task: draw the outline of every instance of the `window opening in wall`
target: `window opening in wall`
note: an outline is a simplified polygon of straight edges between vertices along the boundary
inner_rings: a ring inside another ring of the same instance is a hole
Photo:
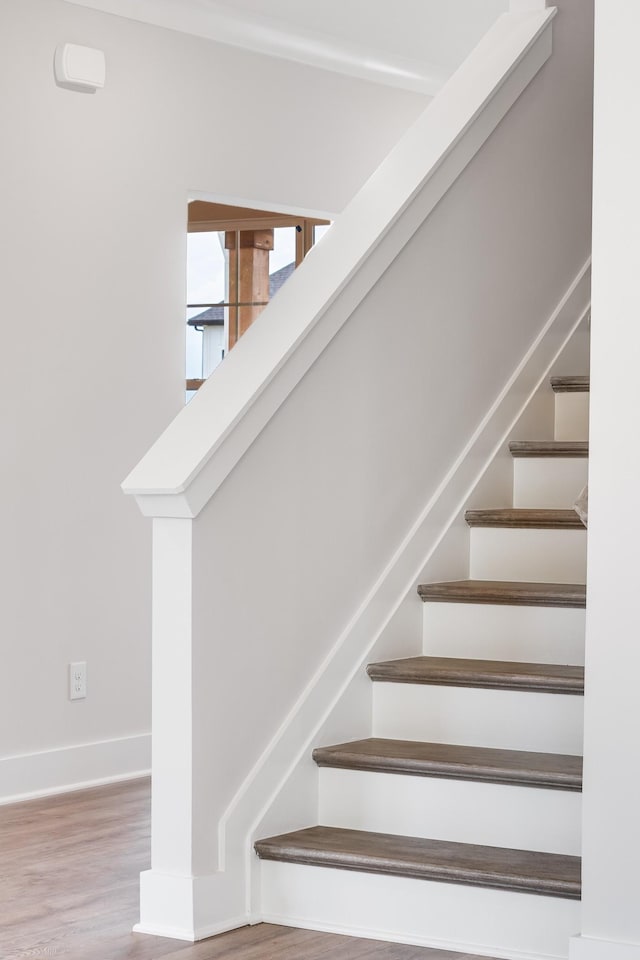
[[[330,221],[294,216],[192,200],[189,205],[187,256],[187,277],[186,388],[188,401],[284,284],[312,247],[330,226]]]

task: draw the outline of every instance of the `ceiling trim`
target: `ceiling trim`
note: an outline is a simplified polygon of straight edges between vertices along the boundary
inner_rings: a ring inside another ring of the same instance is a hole
[[[286,59],[433,97],[447,78],[447,70],[440,65],[426,63],[372,50],[340,38],[291,26],[281,20],[235,11],[221,0],[65,0],[71,3],[134,20],[202,37],[255,52]]]

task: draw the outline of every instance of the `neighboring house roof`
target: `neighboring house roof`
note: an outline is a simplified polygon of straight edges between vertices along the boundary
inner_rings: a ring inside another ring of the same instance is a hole
[[[224,326],[224,308],[221,306],[213,306],[193,317],[187,321],[187,325],[194,327],[215,326]]]
[[[220,326],[224,326],[224,307],[220,305],[215,305],[189,319],[186,324],[193,327]],[[269,300],[271,300],[285,282],[291,275],[295,268],[295,263],[292,262],[281,268],[270,275],[269,280]]]
[[[269,280],[269,299],[271,300],[285,282],[292,274],[295,268],[295,263],[293,262],[281,268],[270,275]]]

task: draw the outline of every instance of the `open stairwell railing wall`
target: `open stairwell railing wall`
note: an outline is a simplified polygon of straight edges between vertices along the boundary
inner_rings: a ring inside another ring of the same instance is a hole
[[[251,890],[251,836],[258,822],[267,818],[270,832],[294,829],[316,819],[316,772],[304,751],[319,726],[336,741],[370,733],[370,690],[357,670],[378,637],[385,657],[411,654],[402,625],[419,623],[420,601],[404,599],[520,412],[589,306],[590,73],[588,25],[583,28],[579,0],[565,0],[554,22],[555,7],[504,15],[450,80],[223,364],[129,475],[123,487],[154,520],[152,868],[141,876],[141,931],[194,940],[245,922],[259,909]],[[270,802],[286,786],[287,804]],[[465,576],[461,566],[445,574]]]

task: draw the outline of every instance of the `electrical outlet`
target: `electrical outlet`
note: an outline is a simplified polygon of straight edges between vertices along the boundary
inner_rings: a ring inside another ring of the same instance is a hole
[[[87,665],[85,661],[69,663],[69,700],[85,699],[87,695]]]

